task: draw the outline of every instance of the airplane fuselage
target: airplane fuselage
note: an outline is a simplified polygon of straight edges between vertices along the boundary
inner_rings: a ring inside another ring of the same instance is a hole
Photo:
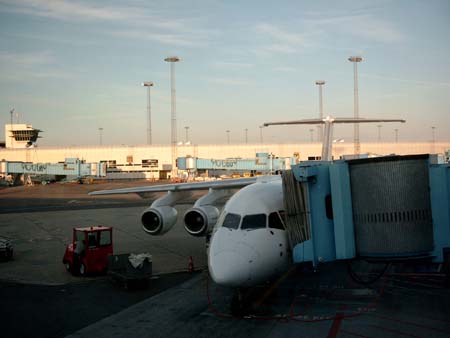
[[[283,221],[283,194],[281,180],[254,183],[242,189],[230,198],[226,204],[220,216],[213,233],[209,247],[208,260],[209,271],[214,281],[219,284],[232,287],[248,287],[263,283],[286,270],[291,262],[288,240]]]

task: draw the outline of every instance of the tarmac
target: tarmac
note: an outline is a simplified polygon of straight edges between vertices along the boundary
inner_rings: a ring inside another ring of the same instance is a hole
[[[14,260],[0,264],[0,297],[3,301],[0,310],[2,337],[89,337],[275,337],[450,337],[450,290],[444,275],[436,272],[418,272],[413,267],[391,267],[385,276],[369,287],[357,284],[347,275],[345,264],[322,265],[317,271],[305,266],[295,266],[278,280],[251,291],[251,309],[240,318],[229,313],[233,290],[216,285],[210,279],[206,270],[205,239],[188,236],[180,222],[163,237],[148,236],[142,230],[139,222],[140,214],[149,202],[132,195],[97,199],[86,195],[87,191],[146,184],[146,182],[128,182],[119,184],[71,185],[52,184],[45,186],[8,188],[0,190],[0,235],[12,238],[14,246]],[[113,238],[115,254],[149,252],[153,257],[153,272],[159,279],[151,280],[149,289],[131,292],[114,285],[105,276],[75,277],[67,273],[61,261],[65,246],[70,242],[73,226],[108,225],[114,228]],[[193,257],[195,266],[203,272],[191,274],[186,273],[189,256]],[[181,205],[176,208],[182,213],[190,206]]]
[[[45,186],[15,187],[0,190],[0,235],[13,239],[14,249],[14,261],[0,265],[0,279],[18,282],[45,285],[58,285],[79,281],[79,277],[73,277],[65,271],[62,261],[65,248],[72,240],[72,228],[77,227],[100,225],[113,226],[114,254],[149,252],[153,257],[153,272],[157,274],[168,273],[187,270],[190,255],[198,268],[206,267],[205,239],[189,236],[185,231],[180,220],[171,231],[163,237],[148,236],[142,229],[140,222],[140,214],[152,202],[144,200],[133,194],[121,196],[110,196],[99,198],[86,195],[89,191],[105,189],[114,187],[114,183],[88,185],[68,184],[54,184]],[[181,216],[190,205],[179,205],[178,210]],[[128,186],[147,184],[144,182],[128,182]],[[117,184],[118,188],[127,184]]]
[[[340,266],[331,266],[320,272],[303,272],[295,271],[279,284],[270,296],[266,296],[262,304],[257,300],[266,295],[267,287],[258,291],[252,312],[240,318],[232,316],[229,310],[232,291],[213,284],[206,273],[197,276],[181,284],[143,301],[123,311],[89,326],[68,337],[78,337],[194,337],[321,337],[450,337],[449,302],[450,298],[449,289],[445,290],[429,280],[426,287],[412,284],[406,279],[390,277],[382,280],[371,288],[362,287],[340,278],[331,280],[330,276],[343,276]]]

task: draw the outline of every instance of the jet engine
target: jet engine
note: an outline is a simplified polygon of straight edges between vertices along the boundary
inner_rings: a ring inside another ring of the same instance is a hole
[[[161,206],[157,207],[150,207],[143,212],[141,216],[141,220],[143,227],[144,231],[151,235],[162,235],[169,231],[175,224],[177,219],[177,210],[170,206]]]
[[[209,205],[204,205],[206,206],[195,207],[187,211],[184,216],[185,229],[190,235],[198,237],[205,236],[209,230],[211,230],[216,223],[219,216],[219,210],[215,206]]]

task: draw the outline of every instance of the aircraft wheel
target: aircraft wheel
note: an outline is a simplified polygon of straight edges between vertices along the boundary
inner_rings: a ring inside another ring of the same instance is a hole
[[[246,299],[244,291],[243,291],[239,289],[235,291],[231,301],[230,309],[233,316],[239,317],[243,317],[249,313],[249,304],[247,299]]]
[[[79,272],[81,276],[85,276],[86,272],[86,268],[84,264],[85,263],[81,263],[79,268]]]

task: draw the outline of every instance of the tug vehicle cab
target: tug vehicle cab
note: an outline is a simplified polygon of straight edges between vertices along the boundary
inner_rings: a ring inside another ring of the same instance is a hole
[[[83,276],[90,273],[104,273],[107,269],[107,257],[113,254],[112,227],[100,226],[93,226],[91,227],[77,227],[73,229],[73,235],[72,242],[66,248],[63,259],[63,263],[68,271],[76,275],[81,275]]]

